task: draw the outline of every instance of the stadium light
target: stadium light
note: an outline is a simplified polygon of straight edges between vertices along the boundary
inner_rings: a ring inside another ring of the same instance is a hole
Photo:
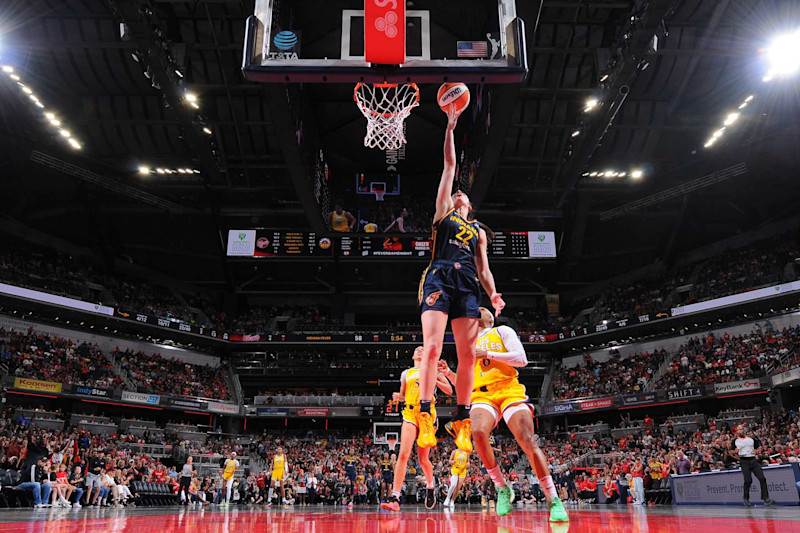
[[[723,123],[724,126],[729,126],[733,124],[739,118],[740,114],[735,112],[729,114]]]
[[[6,73],[13,73],[14,71],[13,67],[12,67],[8,65],[3,65],[2,67],[2,71]]]
[[[637,179],[641,178],[643,175],[643,171],[638,169],[632,172],[631,175],[632,178]]]
[[[73,138],[69,138],[71,139],[68,139],[69,144],[75,149],[78,150],[82,148],[81,144]]]
[[[142,166],[138,167],[138,172],[141,174],[149,174],[150,172],[150,168],[145,166]]]
[[[67,130],[60,129],[59,132],[60,135],[66,138],[70,138],[71,137],[71,133]]]
[[[800,69],[800,34],[800,27],[792,32],[783,34],[776,37],[766,51],[766,55],[769,66],[769,70],[763,81],[769,81],[775,76],[788,76],[797,73]]]
[[[212,134],[212,130],[207,127],[204,127],[202,131],[207,134],[210,135]],[[574,133],[573,136],[575,136]]]
[[[595,98],[591,98],[586,101],[586,103],[584,111],[587,112],[591,111],[592,109],[598,105],[599,101]]]
[[[572,138],[579,136],[581,132],[579,131],[581,130],[575,130],[571,135]],[[206,128],[204,128],[204,131],[208,130],[207,133],[212,133]]]

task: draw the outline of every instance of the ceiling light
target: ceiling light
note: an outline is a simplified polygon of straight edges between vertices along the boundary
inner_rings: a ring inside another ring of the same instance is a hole
[[[60,126],[61,122],[58,120],[54,118],[49,120],[50,124],[57,127]]]
[[[738,108],[739,110],[740,108],[740,110],[744,108],[748,105],[747,102],[745,102],[741,104]]]
[[[81,147],[80,143],[73,138],[70,138],[68,141],[71,146],[75,149],[81,149]]]
[[[617,175],[620,177],[625,177],[627,173],[625,172],[621,172]]]
[[[53,113],[49,112],[45,112],[44,115],[47,119],[52,120],[56,117],[55,116]]]
[[[182,78],[185,76],[179,71],[181,70],[175,69],[175,73],[178,77]]]
[[[186,100],[189,102],[195,102],[197,101],[197,97],[195,94],[188,92],[187,92],[185,96]]]
[[[208,127],[204,127],[202,131],[207,134],[210,135],[212,134],[212,132]],[[572,135],[575,136],[575,134]]]
[[[595,98],[591,98],[586,101],[586,104],[585,111],[589,111],[595,107],[598,103],[598,100]]]
[[[137,171],[141,174],[149,174],[150,172],[150,171],[149,167],[144,166],[140,166]]]
[[[34,102],[36,106],[43,109],[44,107],[44,105],[38,100]]]
[[[585,172],[581,175],[583,176],[585,177],[590,175],[589,174],[588,172]]]
[[[785,75],[795,74],[800,68],[800,54],[797,53],[800,48],[800,28],[793,32],[781,35],[774,39],[772,43],[766,52],[770,67],[770,73],[768,76],[776,74]]]
[[[182,168],[179,168],[177,169],[178,173],[183,174],[184,174],[188,172],[186,170]]]
[[[14,71],[13,67],[7,65],[3,65],[5,66],[2,66],[2,71],[8,73],[13,73]]]
[[[631,177],[635,179],[638,179],[642,177],[643,175],[643,171],[638,169],[631,172]]]
[[[200,174],[200,170],[194,169],[192,169],[192,172],[195,174]]]
[[[32,90],[29,88],[25,86],[23,86],[22,89],[22,91],[29,95],[32,94]]]
[[[609,78],[609,76],[608,74],[604,74],[600,79],[600,81],[601,83],[605,81]]]
[[[707,141],[703,146],[707,148],[714,144],[715,140],[716,142],[716,137],[713,137]]]
[[[718,130],[715,131],[711,136],[715,138],[718,137],[722,135],[726,129],[726,127],[723,127]]]
[[[614,173],[613,171],[609,170],[608,170],[604,172],[605,177],[611,177]]]
[[[768,82],[772,80],[773,78],[773,73],[770,71],[767,75],[762,78],[763,83],[764,82]]]
[[[727,126],[731,125],[736,122],[740,115],[740,114],[735,112],[729,114],[723,123],[726,127]]]
[[[589,174],[590,177],[594,177],[598,176],[598,172],[594,171]]]
[[[754,96],[755,95],[750,95],[743,101],[746,103],[748,103],[753,100]]]
[[[66,138],[70,138],[71,137],[71,133],[67,130],[65,130],[61,129],[60,131],[59,129],[59,134]]]
[[[13,80],[15,81],[19,81],[20,79],[20,77],[15,74],[11,74],[9,77]]]
[[[164,174],[165,172],[163,168],[157,168],[156,171],[159,174]]]
[[[195,109],[199,109],[199,108],[198,104],[194,102],[190,102],[190,105]]]

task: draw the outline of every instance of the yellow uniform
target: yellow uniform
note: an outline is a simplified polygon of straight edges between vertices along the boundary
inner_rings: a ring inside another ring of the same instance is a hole
[[[276,455],[273,460],[272,480],[277,481],[282,481],[284,476],[285,470],[285,455]]]
[[[405,381],[405,407],[403,411],[403,420],[410,423],[419,428],[418,420],[420,403],[419,382],[420,369],[416,368],[410,368],[403,372],[401,379]],[[435,426],[437,421],[437,417],[434,405],[434,400],[431,403],[431,414]]]
[[[475,369],[473,391],[471,398],[472,405],[480,404],[491,406],[497,415],[501,415],[507,408],[517,404],[528,402],[529,398],[523,385],[519,383],[518,372],[515,367],[490,358],[481,358],[476,360]],[[508,351],[501,337],[496,328],[491,328],[477,339],[477,347],[486,351],[506,353]]]
[[[469,460],[469,454],[459,449],[456,449],[455,454],[454,463],[451,469],[451,475],[456,475],[462,478],[466,478],[467,467]]]
[[[349,232],[349,225],[347,217],[344,211],[339,215],[335,211],[331,213],[331,227],[333,231],[340,232]]]
[[[377,225],[374,223],[369,223],[365,225],[364,231],[367,233],[377,233],[378,229]]]
[[[222,476],[226,481],[233,479],[236,470],[239,465],[238,461],[234,459],[226,459],[226,460]]]

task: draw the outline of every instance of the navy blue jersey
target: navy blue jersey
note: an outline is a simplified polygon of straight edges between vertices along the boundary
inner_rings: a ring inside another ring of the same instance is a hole
[[[433,238],[434,242],[432,262],[443,261],[454,263],[458,263],[463,267],[473,272],[477,271],[475,259],[478,250],[479,234],[479,226],[477,221],[468,221],[461,217],[454,207],[439,221],[433,225]]]
[[[345,469],[346,473],[356,473],[356,466],[358,462],[359,462],[357,458],[352,456],[345,457]]]

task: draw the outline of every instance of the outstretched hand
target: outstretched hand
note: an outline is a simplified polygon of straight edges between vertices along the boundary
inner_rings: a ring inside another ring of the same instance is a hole
[[[491,302],[492,306],[495,310],[495,317],[498,317],[506,304],[502,298],[502,293],[496,293],[490,297]]]
[[[458,118],[460,114],[457,110],[455,105],[453,103],[447,107],[446,112],[448,120],[447,130],[454,130],[456,126]]]

